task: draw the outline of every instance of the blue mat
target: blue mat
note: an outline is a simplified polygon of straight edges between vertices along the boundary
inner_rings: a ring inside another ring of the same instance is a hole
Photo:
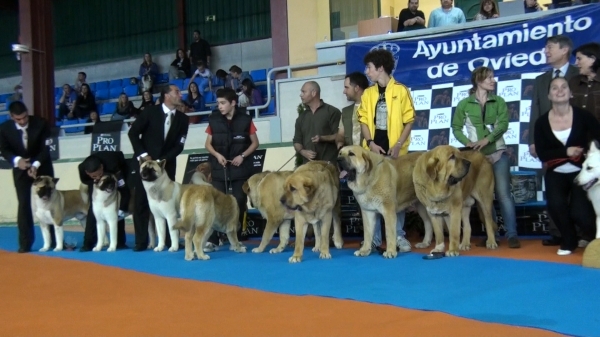
[[[292,253],[290,249],[281,254],[239,254],[223,249],[210,254],[211,261],[184,261],[182,249],[176,253],[146,251],[138,253],[128,250],[111,253],[47,252],[40,255],[85,261],[163,276],[213,282],[290,295],[311,295],[354,300],[421,310],[445,312],[457,316],[487,322],[538,328],[575,336],[600,336],[600,271],[566,264],[465,256],[428,261],[422,260],[422,254],[414,253],[403,254],[392,260],[387,260],[376,254],[363,258],[353,257],[353,249],[332,250],[333,260],[319,260],[317,254],[306,248],[303,263],[291,265],[288,260]],[[17,231],[14,227],[0,228],[0,249],[15,251]],[[41,235],[38,230],[34,249],[41,248]],[[68,234],[81,243],[82,233]],[[134,242],[130,235],[127,242]]]

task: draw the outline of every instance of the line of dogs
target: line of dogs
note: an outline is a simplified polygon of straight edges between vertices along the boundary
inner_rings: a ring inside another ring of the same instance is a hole
[[[492,164],[478,151],[461,151],[454,147],[443,144],[427,152],[415,152],[393,159],[369,151],[359,146],[346,146],[341,149],[336,163],[312,161],[292,171],[262,172],[251,176],[242,187],[252,204],[267,221],[260,244],[251,251],[258,254],[264,251],[278,229],[280,241],[269,253],[281,253],[289,243],[291,220],[294,220],[296,237],[293,255],[289,259],[290,263],[302,262],[305,236],[310,224],[315,234],[315,246],[312,252],[318,252],[321,259],[330,259],[330,231],[333,223],[333,243],[338,250],[343,247],[341,228],[340,178],[345,178],[361,209],[365,239],[360,249],[354,252],[357,257],[370,255],[376,217],[380,215],[384,218],[387,243],[384,258],[397,257],[396,240],[396,214],[413,206],[423,220],[425,231],[424,240],[417,244],[417,248],[428,248],[435,237],[435,245],[432,252],[444,252],[449,256],[458,256],[460,251],[470,250],[471,227],[469,217],[472,206],[476,205],[485,226],[487,236],[486,247],[491,250],[498,247],[494,236],[497,226],[492,217],[494,182]],[[179,231],[185,233],[185,260],[207,260],[211,258],[202,250],[214,230],[227,234],[231,249],[241,254],[247,251],[237,238],[239,208],[234,197],[212,188],[211,182],[211,168],[206,162],[198,166],[190,184],[181,184],[171,180],[164,170],[165,161],[140,161],[140,175],[147,194],[152,217],[149,227],[150,241],[149,248],[159,251],[164,250],[167,228],[172,244],[168,250],[172,252],[179,250]],[[98,252],[108,243],[108,251],[114,251],[116,247],[119,196],[117,178],[113,175],[105,175],[93,185],[92,200],[88,200],[88,187],[82,184],[79,190],[62,191],[55,189],[58,179],[45,176],[37,177],[32,186],[32,210],[41,227],[44,244],[40,251],[47,251],[50,247],[49,225],[54,225],[57,245],[55,251],[63,250],[63,222],[76,217],[84,226],[90,201],[97,220],[98,241],[93,250]],[[592,142],[582,169],[575,182],[586,190],[597,214],[600,214],[600,143]],[[449,248],[445,251],[444,224],[449,230]],[[597,232],[596,238],[600,238],[600,217],[596,216]],[[104,239],[108,227],[109,241]]]

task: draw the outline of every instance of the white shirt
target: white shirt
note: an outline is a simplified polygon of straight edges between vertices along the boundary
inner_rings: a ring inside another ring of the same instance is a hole
[[[570,173],[577,172],[581,170],[580,168],[570,163],[566,163],[556,167],[553,172],[564,173]],[[566,143],[569,137],[571,132],[571,128],[559,131],[552,130],[553,133],[556,138],[564,145],[566,145]]]
[[[25,133],[28,127],[28,125],[21,127],[19,124],[15,123],[15,125],[18,131],[21,131],[21,129],[23,133]],[[21,156],[17,156],[13,159],[13,163],[14,167],[18,167],[18,163],[22,158]],[[36,161],[31,165],[37,169],[41,166],[41,163],[38,161]],[[27,149],[27,147],[24,148]]]
[[[565,77],[567,71],[569,66],[569,65],[568,61],[566,64],[559,68],[553,68],[552,73],[552,78],[554,78],[554,75],[556,70],[560,70],[560,72],[559,76],[561,77]]]

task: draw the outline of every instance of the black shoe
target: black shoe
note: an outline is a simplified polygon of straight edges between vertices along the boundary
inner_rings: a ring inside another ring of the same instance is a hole
[[[88,252],[92,250],[92,248],[87,246],[82,246],[79,250],[79,252]]]
[[[136,245],[133,249],[134,252],[138,252],[145,251],[147,248],[147,246],[140,245]]]
[[[18,253],[27,253],[31,252],[31,249],[27,248],[19,248],[18,251]]]
[[[121,245],[117,245],[116,249],[117,247],[117,251],[118,250],[128,249],[129,247],[125,244],[119,244]]]
[[[552,236],[550,239],[542,240],[542,245],[545,246],[558,246],[560,245],[562,240],[561,239],[560,237]]]
[[[508,239],[508,247],[511,248],[515,249],[517,248],[521,248],[521,245],[517,237],[511,237],[509,238]]]

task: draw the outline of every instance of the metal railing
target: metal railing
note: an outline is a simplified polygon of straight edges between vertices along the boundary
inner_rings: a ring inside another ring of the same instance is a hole
[[[255,106],[250,106],[246,108],[248,112],[253,111],[255,118],[259,118],[260,110],[267,108],[270,104],[274,97],[271,86],[271,82],[276,80],[271,78],[274,73],[286,72],[288,78],[292,78],[292,72],[298,70],[317,68],[323,66],[346,64],[344,59],[339,59],[339,60],[315,62],[297,65],[291,65],[273,68],[269,70],[266,77],[267,87],[267,97],[266,101],[263,105]],[[95,125],[92,123],[80,123],[78,124],[69,124],[60,126],[61,129],[76,128]],[[185,113],[189,116],[201,116],[208,115],[213,112],[209,110]],[[131,118],[122,120],[123,123],[127,123],[135,121],[135,118]],[[216,105],[215,103],[211,103],[209,104]]]

